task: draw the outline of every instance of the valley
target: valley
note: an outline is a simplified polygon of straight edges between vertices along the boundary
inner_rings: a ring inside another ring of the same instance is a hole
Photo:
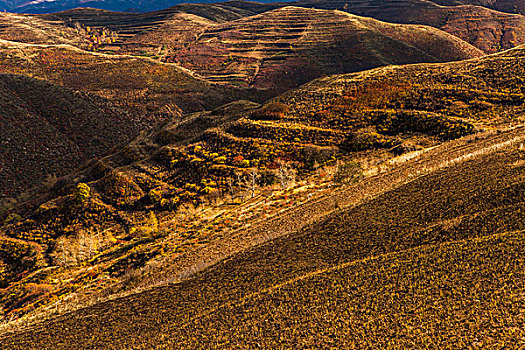
[[[523,280],[525,128],[525,22],[517,4],[464,2],[359,0],[352,2],[312,0],[265,3],[239,1],[187,4],[125,0],[81,3],[61,1],[29,4],[6,1],[5,9],[24,13],[0,12],[0,349],[132,349],[371,348],[520,348],[524,346]]]

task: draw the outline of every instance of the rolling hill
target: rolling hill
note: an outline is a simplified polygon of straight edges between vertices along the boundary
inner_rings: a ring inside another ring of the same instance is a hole
[[[1,227],[0,254],[5,264],[0,295],[5,317],[19,317],[58,302],[66,304],[73,294],[85,305],[110,295],[161,282],[182,280],[238,251],[245,251],[253,245],[275,237],[297,232],[343,206],[353,206],[411,181],[426,181],[423,175],[507,147],[514,166],[507,173],[492,172],[498,162],[490,161],[464,178],[473,184],[464,188],[479,194],[479,207],[499,209],[498,198],[522,198],[512,184],[519,183],[521,129],[496,133],[522,123],[525,100],[523,88],[525,48],[517,48],[498,54],[461,62],[383,67],[364,72],[320,78],[261,106],[249,101],[238,101],[210,111],[177,116],[61,180],[50,188],[43,188],[33,198],[8,212]],[[427,217],[418,212],[408,215],[403,230],[436,221],[442,207],[429,207]],[[459,186],[457,194],[439,195],[450,208],[459,207],[463,189]],[[419,182],[412,192],[413,200],[399,201],[405,204],[430,196],[414,194],[415,188],[431,188]],[[467,214],[472,200],[451,214],[458,219]],[[334,183],[359,181],[356,187],[335,188]],[[522,229],[509,213],[509,229]],[[485,171],[494,179],[501,175],[501,182],[489,181]],[[397,208],[390,201],[387,207]]]
[[[76,16],[75,22],[82,15],[88,18],[98,18],[105,23],[115,20],[115,26],[90,27],[96,23],[82,22],[85,27],[75,28],[77,36],[90,38],[94,27],[103,32],[100,36],[110,41],[101,45],[82,41],[79,47],[121,53],[120,57],[91,54],[63,47],[31,46],[26,50],[49,56],[50,60],[27,60],[20,68],[19,61],[5,50],[1,68],[4,72],[29,74],[77,89],[86,90],[120,98],[127,87],[118,88],[121,82],[141,97],[147,87],[146,95],[154,93],[151,83],[145,83],[153,71],[175,74],[178,86],[169,97],[163,95],[143,101],[124,101],[139,108],[153,104],[149,109],[156,111],[163,105],[173,102],[184,110],[209,109],[220,105],[214,101],[230,102],[225,95],[262,100],[324,75],[364,70],[384,65],[426,62],[442,62],[478,57],[484,53],[460,39],[433,28],[415,25],[394,25],[337,11],[318,10],[295,7],[284,7],[269,12],[222,23],[218,23],[197,15],[168,11],[137,15],[117,14],[99,10],[78,10],[51,16],[46,19],[60,22],[57,16]],[[156,90],[167,90],[168,78],[162,77]],[[18,50],[17,45],[5,43],[4,48]],[[178,65],[155,64],[154,59]],[[55,61],[67,55],[64,65]],[[209,82],[230,86],[226,90]],[[129,54],[149,57],[132,59]],[[111,67],[100,70],[109,60]],[[125,72],[115,77],[112,71]],[[86,72],[86,60],[91,68]],[[140,67],[149,66],[149,70]]]
[[[442,164],[422,176],[416,175],[353,206],[332,207],[332,214],[318,220],[298,231],[236,253],[229,258],[182,281],[88,307],[13,333],[4,333],[0,345],[14,349],[110,349],[243,348],[316,347],[357,348],[375,346],[408,348],[435,347],[489,347],[504,343],[520,345],[523,340],[522,296],[524,289],[523,260],[524,226],[522,221],[523,201],[524,128],[507,132],[488,134],[443,145],[405,167],[422,170],[425,165]],[[387,181],[392,174],[388,172],[368,182]],[[355,184],[344,191],[352,193],[367,185]]]
[[[466,4],[459,6],[441,6],[429,1],[409,0],[396,2],[377,0],[368,0],[348,2],[339,1],[300,0],[294,3],[295,6],[312,7],[323,9],[336,9],[393,23],[416,24],[428,25],[442,30],[458,37],[486,52],[490,53],[511,48],[524,43],[525,17],[520,14],[512,14],[500,12],[486,7]]]
[[[486,57],[472,45],[438,29],[420,25],[391,24],[339,11],[290,6],[230,2],[211,5],[182,5],[162,11],[143,14],[114,13],[102,10],[80,9],[44,16],[0,15],[0,71],[0,81],[0,112],[7,123],[0,124],[0,196],[13,196],[51,176],[27,196],[0,208],[0,321],[0,349],[253,348],[486,347],[523,342],[523,194],[525,86],[525,50],[523,46]],[[520,17],[468,6],[453,8],[430,5],[437,12],[418,12],[420,2],[414,2],[414,12],[401,11],[415,21],[426,19],[451,30],[470,28],[462,34],[488,51],[501,49],[504,28],[489,38],[485,34],[511,17],[519,28]],[[86,47],[85,36],[110,38],[106,45]],[[471,26],[481,15],[491,19],[486,29]],[[373,6],[368,2],[351,5],[368,12]],[[112,50],[120,55],[83,50]]]
[[[207,28],[199,36],[195,42],[191,42],[166,54],[166,61],[174,62],[194,71],[208,80],[223,83],[247,85],[259,88],[268,88],[282,92],[320,76],[329,74],[353,72],[384,65],[423,62],[437,62],[466,59],[480,56],[481,52],[464,42],[444,33],[428,27],[392,25],[339,12],[308,9],[293,7],[285,7],[276,10]]]
[[[0,38],[6,40],[28,43],[39,44],[60,44],[81,45],[80,39],[73,29],[66,26],[60,21],[47,21],[34,17],[2,12],[0,15]]]
[[[152,126],[161,121],[171,112],[178,113],[179,109],[187,112],[213,108],[236,99],[249,97],[265,99],[264,93],[255,95],[245,90],[214,85],[175,64],[166,64],[144,57],[134,57],[123,55],[108,55],[86,51],[67,45],[44,45],[26,44],[0,40],[0,72],[25,75],[45,80],[77,90],[94,93],[111,99],[123,108],[145,116],[143,120],[145,127]]]
[[[510,13],[514,13],[525,14],[525,4],[520,0],[516,1],[500,0],[493,1],[475,0],[436,0],[435,3],[442,5],[477,5],[486,7],[491,8],[496,10]]]
[[[111,102],[97,96],[78,92],[39,80],[19,76],[0,74],[0,107],[2,119],[0,126],[0,137],[3,141],[0,145],[0,199],[14,197],[24,190],[40,184],[49,176],[61,176],[69,173],[90,159],[104,155],[117,145],[125,142],[139,133],[143,126],[140,120],[131,116],[118,108]]]
[[[123,12],[145,12],[164,9],[182,2],[175,0],[87,0],[38,0],[34,1],[20,0],[6,0],[0,6],[0,10],[23,13],[52,13],[82,7],[91,7],[99,9]]]
[[[184,26],[184,19],[178,23],[177,18],[184,14],[190,14],[208,19],[214,22],[221,23],[255,15],[291,5],[299,7],[332,10],[338,10],[387,22],[403,24],[416,24],[432,26],[462,39],[487,53],[491,53],[511,48],[525,43],[525,16],[518,14],[503,13],[486,7],[473,5],[441,6],[432,2],[411,0],[392,2],[387,2],[380,0],[368,0],[348,2],[338,1],[300,0],[301,1],[264,4],[252,2],[237,1],[209,4],[181,4],[164,10],[141,14],[121,13],[90,9],[77,9],[40,17],[44,19],[60,20],[70,24],[77,22],[96,28],[109,28],[120,34],[120,39],[117,43],[120,48],[132,49],[135,53],[145,51],[155,54],[162,45],[170,46],[170,42],[163,39],[154,42],[152,47],[140,43],[140,36],[133,39],[133,35],[148,33],[153,38],[157,35],[165,38],[164,29],[173,25]],[[193,32],[191,25],[187,27],[191,34],[199,35],[201,31]]]

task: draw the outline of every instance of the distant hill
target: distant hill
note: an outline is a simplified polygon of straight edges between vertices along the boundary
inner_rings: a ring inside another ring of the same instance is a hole
[[[434,0],[435,3],[442,5],[453,5],[451,6],[460,5],[476,5],[494,9],[500,11],[511,13],[525,14],[525,2],[522,0],[497,0],[493,1],[481,0]]]
[[[290,7],[284,7],[258,15],[220,24],[194,20],[194,36],[183,36],[188,32],[173,26],[183,20],[175,16],[158,29],[132,38],[128,43],[144,44],[157,42],[169,46],[164,55],[164,60],[176,63],[197,73],[208,81],[273,90],[282,92],[323,75],[364,70],[383,65],[425,62],[440,62],[478,57],[482,55],[480,51],[453,36],[429,27],[393,25],[340,12]],[[191,29],[189,21],[185,26]]]
[[[174,64],[162,63],[146,57],[137,57],[101,54],[80,50],[72,46],[64,45],[35,45],[10,42],[0,40],[0,71],[15,74],[22,74],[43,79],[77,90],[96,93],[104,97],[110,98],[118,105],[125,109],[144,116],[143,123],[145,127],[153,125],[170,115],[166,108],[176,111],[193,111],[214,108],[230,101],[255,95],[246,90],[213,85],[189,71]],[[258,98],[265,99],[265,94],[261,93]]]
[[[5,0],[0,5],[0,11],[37,14],[58,12],[81,7],[88,7],[119,12],[147,12],[160,10],[186,2],[179,0],[38,0],[34,1],[22,0]],[[212,3],[217,1],[207,0],[202,0],[198,3]]]
[[[313,7],[321,9],[336,9],[393,23],[418,24],[433,26],[459,37],[486,52],[490,53],[509,48],[525,43],[525,17],[521,15],[500,12],[493,9],[488,3],[483,4],[451,2],[448,6],[441,6],[434,2],[419,0],[386,1],[382,0],[361,0],[357,1],[329,0],[300,0],[292,4],[296,6]]]
[[[257,3],[253,2],[235,1],[207,4],[180,4],[164,10],[141,14],[108,12],[90,9],[76,9],[50,15],[46,15],[41,18],[60,20],[70,24],[76,22],[95,27],[107,27],[117,32],[122,36],[118,43],[127,49],[151,52],[152,48],[147,45],[140,45],[133,36],[150,32],[152,36],[159,35],[163,29],[175,23],[183,27],[184,22],[178,23],[175,14],[185,13],[203,17],[214,22],[220,23],[254,15],[291,5],[309,8],[345,11],[354,14],[393,23],[429,25],[454,35],[488,53],[504,50],[525,43],[525,19],[523,15],[499,12],[487,7],[470,5],[448,6],[441,6],[429,1],[417,0],[408,0],[393,2],[378,0],[366,0],[349,2],[336,0],[301,0],[293,2]],[[150,45],[169,46],[169,42],[160,40],[156,43],[149,42]],[[190,32],[196,36],[199,32],[193,32],[190,27]]]
[[[105,72],[95,63],[102,60],[101,55],[75,52],[65,48],[41,47],[29,47],[32,51],[61,56],[69,51],[68,66],[58,63],[58,67],[48,67],[42,71],[38,66],[46,67],[47,60],[30,61],[21,68],[12,57],[2,63],[6,72],[32,74],[75,88],[102,93],[108,96],[109,91],[120,90],[118,81],[129,85],[137,74],[142,79],[149,74],[132,68],[144,65],[175,73],[180,79],[179,84],[190,84],[198,94],[172,94],[167,100],[178,100],[177,105],[186,111],[197,110],[199,103],[211,106],[213,100],[228,102],[226,95],[264,100],[264,96],[273,96],[323,75],[359,71],[385,65],[427,62],[442,62],[480,57],[482,52],[458,38],[436,29],[419,25],[399,25],[386,23],[337,11],[308,9],[299,7],[283,7],[258,15],[244,17],[247,13],[240,10],[228,12],[241,17],[235,21],[217,19],[217,13],[188,5],[181,9],[174,8],[164,11],[136,15],[114,13],[101,10],[82,9],[34,18],[35,25],[47,21],[65,30],[59,33],[73,33],[72,41],[77,40],[76,46],[106,53],[118,53],[122,56],[111,55],[112,67],[120,66],[120,74],[115,81],[110,79],[111,71]],[[83,66],[86,58],[95,69],[86,75]],[[11,32],[0,33],[0,37],[9,40],[18,37]],[[138,92],[146,86],[142,83],[126,87]],[[28,32],[26,37],[19,33],[18,41],[32,41]],[[223,91],[210,83],[228,84],[228,88]],[[92,83],[99,88],[93,89],[88,81],[101,73]],[[257,91],[267,91],[263,95],[250,93],[247,89]],[[215,91],[200,102],[205,91]],[[167,64],[156,63],[152,60],[175,64],[188,70]],[[130,99],[130,95],[116,94],[117,98]],[[20,15],[5,15],[7,21]],[[198,14],[177,12],[181,10],[190,10]],[[152,111],[162,107],[156,101]],[[143,56],[147,58],[132,58],[126,55]],[[146,106],[141,102],[137,107],[142,109]],[[97,29],[102,33],[91,34]],[[164,77],[160,81],[173,79]],[[80,84],[72,84],[77,79]]]

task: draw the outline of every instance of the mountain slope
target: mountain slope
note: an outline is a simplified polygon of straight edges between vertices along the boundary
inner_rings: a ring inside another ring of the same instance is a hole
[[[68,45],[37,45],[0,41],[0,72],[26,75],[50,81],[77,90],[96,93],[102,96],[113,99],[118,105],[139,115],[146,129],[166,119],[172,111],[178,113],[179,108],[186,112],[213,108],[236,99],[254,95],[248,91],[226,87],[219,87],[209,83],[177,65],[161,63],[148,58],[99,54],[81,50]],[[262,93],[259,98],[265,98]]]
[[[47,21],[37,18],[28,16],[9,13],[0,13],[0,38],[6,40],[28,43],[39,44],[60,44],[81,45],[80,39],[73,29],[67,27],[60,22]]]
[[[482,6],[509,13],[514,13],[525,14],[525,3],[521,0],[510,1],[508,0],[497,0],[493,1],[477,0],[435,0],[434,2],[441,5],[477,5]]]
[[[109,294],[129,290],[128,277],[140,285],[159,275],[170,281],[207,266],[270,236],[294,232],[331,211],[339,203],[353,205],[454,160],[490,147],[479,140],[494,135],[490,130],[503,129],[522,123],[525,100],[523,88],[524,48],[519,48],[474,60],[442,64],[425,64],[385,67],[363,72],[322,78],[283,95],[262,106],[246,101],[239,101],[208,112],[199,112],[174,118],[60,181],[12,210],[0,229],[6,242],[19,247],[26,259],[8,250],[3,283],[7,288],[0,293],[6,317],[19,316],[40,308],[83,287],[93,293],[100,289]],[[326,173],[344,171],[342,182],[363,179],[364,186],[352,191],[334,192],[332,178]],[[322,206],[311,206],[289,221],[279,221],[284,212],[323,194],[328,198]],[[400,171],[382,181],[376,175],[405,160],[414,159],[423,154],[428,156],[427,163],[408,163],[408,172]],[[440,153],[428,153],[430,148],[481,130],[488,132],[461,141],[458,151],[446,148]],[[336,165],[338,161],[361,164],[343,170]],[[512,132],[501,136],[504,142],[517,135]],[[150,269],[151,274],[143,273],[142,267]]]
[[[384,65],[424,62],[440,62],[478,57],[482,55],[481,51],[455,37],[430,27],[418,26],[393,25],[336,11],[329,11],[290,7],[285,7],[258,15],[220,24],[193,14],[173,13],[173,9],[141,15],[116,14],[98,10],[82,10],[71,11],[72,16],[86,16],[100,19],[101,23],[115,21],[110,30],[115,30],[118,39],[99,48],[126,54],[144,55],[167,62],[173,62],[198,74],[210,82],[239,86],[239,88],[228,88],[222,95],[233,94],[239,97],[252,97],[247,91],[243,96],[241,89],[266,89],[267,95],[274,95],[323,75],[358,71]],[[208,91],[207,98],[227,100],[216,95],[222,94],[217,87],[205,86],[205,82],[190,76],[187,71],[179,70],[176,74],[200,94]],[[169,70],[168,66],[143,60],[112,56],[113,66],[138,65],[147,64],[160,70]],[[18,72],[32,74],[54,81],[68,81],[70,73],[60,78],[42,74],[37,66],[20,71],[18,65],[9,69],[9,60],[5,59],[5,72]],[[196,105],[208,102],[206,98],[200,101],[188,101],[190,96],[178,97],[185,100],[179,103],[184,110],[196,110],[187,106],[189,102]],[[84,52],[84,58],[69,59],[69,64],[78,69],[87,56]],[[53,57],[58,48],[40,48]],[[59,20],[57,16],[67,16],[70,12],[43,18]],[[94,62],[102,61],[100,56],[93,55],[88,59]],[[118,80],[129,79],[137,73],[127,73]],[[96,72],[91,72],[75,79],[85,80]],[[79,52],[71,52],[68,56],[79,57]],[[82,85],[84,89],[91,84],[83,80]],[[100,71],[97,79],[106,80]],[[134,90],[139,91],[143,90],[136,83]],[[57,67],[63,74],[66,67]],[[95,24],[84,22],[87,28]]]
[[[119,33],[120,39],[116,44],[127,52],[147,52],[153,56],[163,56],[158,54],[158,48],[171,45],[170,41],[160,40],[141,44],[139,38],[132,38],[137,34],[147,32],[153,38],[157,35],[161,37],[167,36],[161,28],[175,24],[180,27],[184,27],[184,19],[179,23],[175,14],[191,14],[220,23],[254,15],[291,5],[300,7],[343,11],[392,23],[428,25],[437,28],[462,39],[487,53],[491,53],[510,48],[525,43],[525,16],[500,12],[485,7],[469,5],[455,6],[440,6],[431,2],[410,0],[392,3],[376,0],[367,0],[355,2],[307,0],[295,1],[297,2],[263,4],[240,1],[231,1],[213,4],[182,4],[160,11],[142,14],[119,13],[90,9],[77,9],[55,14],[42,16],[41,18],[59,20],[71,24],[77,22],[96,28],[109,28]],[[187,29],[197,37],[204,27],[199,31],[193,31],[190,24]],[[178,37],[174,36],[172,40],[177,41]],[[107,49],[114,49],[110,45]]]
[[[523,259],[524,227],[520,216],[524,208],[523,185],[523,128],[510,132],[436,149],[434,155],[446,156],[451,151],[464,153],[465,158],[367,200],[361,205],[334,211],[332,215],[299,232],[257,246],[242,252],[182,282],[86,308],[14,334],[5,334],[0,344],[16,349],[62,349],[195,348],[210,347],[233,348],[296,346],[345,348],[375,346],[423,347],[431,344],[442,347],[461,347],[474,343],[483,346],[505,343],[519,344],[523,336],[522,329]]]
[[[293,7],[286,7],[269,12],[210,27],[201,34],[196,42],[191,42],[176,50],[167,54],[166,61],[175,62],[198,73],[209,80],[224,83],[249,85],[259,88],[269,88],[284,91],[321,75],[358,71],[382,65],[423,62],[435,62],[466,59],[481,56],[480,51],[454,37],[428,27],[392,25],[339,12],[308,9]]]
[[[441,6],[429,1],[411,0],[397,1],[367,0],[347,2],[341,1],[300,0],[291,4],[295,6],[323,9],[339,10],[388,22],[396,23],[428,25],[442,30],[453,35],[457,36],[484,51],[490,53],[516,46],[524,43],[525,19],[522,15],[499,12],[482,6],[474,6],[466,4],[461,6]],[[286,3],[281,3],[281,6],[286,6]]]
[[[107,100],[96,96],[77,92],[38,80],[17,76],[0,74],[0,108],[2,116],[0,127],[0,137],[3,141],[0,145],[0,198],[13,197],[23,190],[41,183],[48,176],[61,176],[70,172],[87,160],[104,155],[113,147],[128,140],[138,134],[142,125]]]
[[[163,9],[180,3],[180,1],[172,0],[84,0],[49,0],[45,1],[41,0],[34,1],[20,0],[14,0],[10,1],[5,1],[0,10],[4,10],[13,12],[30,13],[49,13],[67,10],[80,7],[90,7],[107,10],[116,11],[136,11],[145,12]]]

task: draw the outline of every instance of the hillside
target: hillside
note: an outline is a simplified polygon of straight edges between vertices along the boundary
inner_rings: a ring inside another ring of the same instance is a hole
[[[80,7],[91,7],[99,9],[124,12],[146,12],[164,9],[182,2],[177,0],[46,0],[48,1],[40,0],[33,1],[21,0],[6,0],[0,6],[0,10],[25,13],[50,13],[72,9]]]
[[[254,95],[253,92],[239,89],[213,85],[175,64],[165,64],[148,58],[138,57],[108,55],[84,51],[68,45],[43,45],[25,44],[0,40],[0,72],[25,75],[46,80],[70,88],[86,92],[91,92],[113,100],[119,106],[143,117],[143,126],[147,128],[183,111],[187,112],[213,108],[236,99],[249,97],[265,99],[264,93]]]
[[[295,233],[278,238],[237,253],[230,258],[183,281],[85,308],[13,334],[4,333],[0,345],[14,349],[103,349],[249,348],[310,347],[357,348],[375,346],[407,348],[436,347],[488,347],[503,343],[520,345],[523,340],[522,295],[524,291],[523,256],[524,228],[521,217],[524,207],[523,195],[524,133],[522,129],[445,144],[411,164],[416,171],[431,163],[442,163],[424,176],[407,177],[406,181],[366,199],[356,206],[334,206],[332,214]],[[369,182],[388,181],[388,171]],[[363,186],[356,184],[353,191],[358,191]]]
[[[60,21],[47,21],[37,18],[25,15],[21,15],[8,13],[0,13],[0,38],[6,40],[28,43],[41,44],[60,44],[81,45],[81,40],[72,28],[69,28]]]
[[[209,4],[181,4],[164,10],[141,14],[112,12],[92,9],[77,9],[39,17],[46,20],[62,21],[70,26],[76,22],[95,28],[108,28],[120,34],[116,44],[122,52],[141,53],[148,53],[153,56],[163,56],[159,52],[159,47],[172,45],[163,30],[172,26],[184,27],[186,20],[184,13],[201,17],[216,23],[227,22],[292,5],[308,8],[345,11],[352,14],[369,17],[391,23],[428,25],[437,28],[460,38],[485,52],[490,53],[511,48],[525,43],[525,16],[518,14],[503,13],[486,7],[470,5],[452,6],[441,6],[429,1],[411,0],[392,2],[387,2],[380,0],[367,0],[350,2],[338,1],[300,0],[301,1],[264,4],[252,2],[237,1]],[[143,43],[137,34],[146,34],[153,38],[159,37],[157,41]],[[191,24],[186,28],[192,36],[199,35],[205,28],[195,32]],[[107,45],[104,50],[115,50],[115,45]],[[178,35],[172,35],[172,40],[178,41]]]
[[[20,50],[20,45],[6,43],[0,68],[6,72],[32,75],[74,88],[121,98],[123,90],[132,89],[133,95],[152,94],[153,90],[168,91],[175,77],[177,88],[168,96],[146,97],[147,101],[122,101],[126,105],[142,108],[141,113],[157,112],[163,105],[174,103],[186,111],[209,109],[239,97],[261,101],[323,75],[359,71],[385,65],[425,62],[440,62],[466,59],[482,56],[481,51],[453,36],[429,27],[413,25],[394,25],[337,11],[329,11],[290,7],[285,7],[262,14],[220,23],[193,14],[173,13],[174,9],[139,15],[118,14],[100,10],[81,9],[50,16],[46,20],[60,21],[57,16],[76,16],[71,25],[81,16],[100,19],[100,23],[114,21],[115,25],[97,27],[95,23],[82,22],[84,27],[76,24],[75,32],[81,43],[77,46],[107,53],[120,53],[122,57],[91,54],[67,47],[29,46],[26,51],[49,56],[49,59],[33,61],[28,54],[12,56],[8,50]],[[95,36],[109,40],[106,44],[98,39],[93,42],[82,41],[86,36],[91,39],[93,31],[102,31]],[[147,80],[153,75],[161,77],[154,88]],[[210,82],[230,86],[225,88],[210,84]],[[18,56],[26,62],[20,68]],[[114,77],[113,70],[125,73]],[[66,56],[65,63],[54,61]],[[92,69],[86,72],[86,60]],[[154,60],[177,64],[166,65]]]
[[[461,40],[429,27],[392,25],[339,12],[308,9],[293,7],[286,7],[207,28],[195,41],[166,54],[166,61],[174,62],[194,71],[208,80],[223,83],[238,84],[284,91],[313,79],[322,75],[358,71],[384,65],[423,62],[437,62],[466,59],[480,56],[481,52]]]
[[[434,2],[418,0],[389,1],[377,0],[365,0],[348,2],[344,1],[306,0],[301,0],[291,3],[280,3],[281,7],[291,5],[318,9],[339,10],[388,22],[395,23],[428,25],[445,31],[462,39],[487,53],[508,49],[524,43],[525,37],[525,19],[524,15],[499,12],[482,6],[486,5],[475,6],[467,4],[459,6],[440,6]]]
[[[523,88],[525,49],[519,48],[474,60],[442,64],[424,64],[378,68],[370,71],[322,78],[283,95],[262,106],[251,102],[239,101],[208,112],[199,112],[174,118],[60,181],[50,189],[43,189],[29,201],[11,210],[1,229],[6,246],[17,248],[1,250],[6,266],[2,282],[6,288],[0,294],[6,317],[17,317],[73,295],[83,298],[102,293],[107,296],[148,284],[147,278],[170,280],[221,259],[233,248],[246,249],[261,238],[243,239],[246,228],[277,221],[282,213],[324,195],[330,204],[302,213],[299,220],[274,225],[255,235],[293,231],[321,215],[330,213],[337,204],[333,183],[358,181],[364,177],[368,186],[356,192],[344,192],[343,202],[349,205],[424,173],[459,155],[449,150],[433,155],[427,151],[450,140],[485,130],[490,137],[495,129],[505,129],[522,123],[525,99]],[[374,177],[398,163],[426,153],[430,161],[410,169],[410,177],[401,171],[395,178],[380,182]],[[478,138],[474,135],[462,142],[467,146]],[[157,271],[152,275],[140,272],[142,267]],[[478,151],[460,147],[469,153]]]
[[[0,127],[0,202],[10,197],[14,197],[24,190],[40,184],[48,177],[61,176],[67,174],[88,160],[104,155],[113,147],[137,135],[143,126],[142,122],[119,109],[106,99],[64,88],[42,81],[19,76],[0,74],[0,108],[2,120]]]
[[[503,0],[488,1],[482,0],[434,0],[435,3],[442,5],[476,5],[483,6],[508,13],[512,13],[525,14],[525,3],[520,0],[515,1]]]

